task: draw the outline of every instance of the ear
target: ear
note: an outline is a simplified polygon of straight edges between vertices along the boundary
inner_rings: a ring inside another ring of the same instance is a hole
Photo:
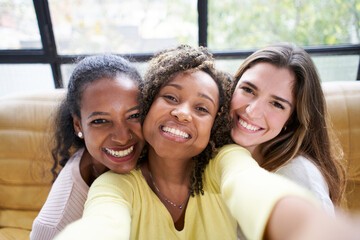
[[[75,133],[77,136],[79,132],[82,132],[81,122],[79,118],[74,114],[72,114],[73,121],[74,131],[75,129]]]

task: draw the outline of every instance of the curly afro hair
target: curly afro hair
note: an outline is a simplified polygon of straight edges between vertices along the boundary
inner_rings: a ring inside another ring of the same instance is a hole
[[[203,47],[194,48],[187,45],[180,45],[180,46],[162,51],[156,54],[151,60],[147,71],[144,77],[144,81],[141,85],[142,96],[141,103],[142,107],[141,120],[143,122],[155,98],[162,87],[173,79],[178,73],[182,72],[189,73],[197,71],[204,71],[212,77],[218,86],[219,92],[219,107],[211,132],[210,141],[203,151],[192,159],[194,162],[191,177],[191,183],[190,194],[193,196],[200,193],[203,194],[203,173],[206,166],[215,153],[217,148],[231,142],[230,133],[230,125],[229,108],[231,96],[232,79],[229,74],[215,70],[214,65],[214,58],[207,48]],[[140,163],[148,160],[145,158],[140,159]]]

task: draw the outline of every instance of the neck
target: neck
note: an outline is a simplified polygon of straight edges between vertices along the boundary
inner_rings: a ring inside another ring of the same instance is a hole
[[[92,183],[96,178],[107,170],[105,166],[101,164],[92,157],[86,149],[85,150],[81,159],[80,166],[80,172],[83,179],[87,184],[89,187]]]
[[[263,158],[260,152],[260,145],[258,145],[254,147],[247,147],[246,149],[251,153],[252,157],[256,160],[259,165],[261,165],[263,161]]]
[[[157,195],[159,199],[167,209],[172,217],[176,229],[181,230],[184,225],[184,218],[187,205],[189,199],[190,177],[192,167],[192,163],[191,159],[177,159],[163,158],[157,155],[154,151],[149,149],[148,158],[148,162],[145,163],[140,167],[143,175],[152,191]]]
[[[190,183],[190,174],[192,167],[192,159],[170,158],[165,158],[158,155],[156,153],[153,149],[149,149],[148,160],[148,167],[152,174],[154,178],[159,178],[159,182],[163,180],[166,183],[175,184],[179,184]],[[161,184],[163,183],[158,183]]]

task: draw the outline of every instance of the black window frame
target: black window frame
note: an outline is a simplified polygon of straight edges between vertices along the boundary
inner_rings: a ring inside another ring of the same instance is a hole
[[[59,55],[57,51],[56,44],[51,19],[48,1],[46,0],[33,0],[34,8],[35,10],[43,48],[39,49],[2,50],[0,50],[0,64],[37,64],[41,63],[46,64],[50,64],[52,71],[55,88],[63,88],[64,84],[60,68],[62,64],[73,63],[77,58],[87,56],[85,55]],[[354,44],[350,45],[345,45],[323,46],[319,47],[313,46],[304,48],[311,56],[334,55],[360,55],[360,44]],[[197,4],[198,14],[198,46],[207,46],[208,12],[208,0],[198,0]],[[216,59],[240,59],[245,58],[257,50],[255,49],[249,49],[251,50],[233,51],[212,51]],[[118,54],[125,57],[131,57],[134,61],[141,62],[148,61],[153,55],[153,53],[135,53],[131,54]],[[360,58],[359,61],[356,78],[355,80],[360,80]]]

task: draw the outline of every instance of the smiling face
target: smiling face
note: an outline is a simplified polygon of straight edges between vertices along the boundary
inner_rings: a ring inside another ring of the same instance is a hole
[[[100,163],[112,170],[119,173],[126,173],[133,169],[144,145],[144,141],[139,120],[139,113],[138,96],[139,92],[137,83],[126,76],[121,74],[114,78],[102,78],[88,85],[83,92],[80,112],[81,116],[81,120],[74,116],[74,127],[77,132],[82,131],[86,147],[92,158],[94,163]]]
[[[174,158],[189,159],[197,155],[203,151],[207,145],[210,137],[211,130],[219,105],[219,90],[214,80],[206,73],[202,71],[197,71],[192,73],[179,73],[172,80],[162,87],[155,98],[145,119],[143,126],[144,137],[150,146],[150,152],[153,151],[159,156],[165,158]]]
[[[230,111],[234,124],[231,133],[232,139],[238,144],[245,147],[253,154],[257,146],[276,137],[281,131],[287,121],[293,112],[294,106],[293,88],[295,81],[294,74],[285,68],[279,68],[269,63],[260,62],[247,69],[241,77],[236,87],[232,98]]]

